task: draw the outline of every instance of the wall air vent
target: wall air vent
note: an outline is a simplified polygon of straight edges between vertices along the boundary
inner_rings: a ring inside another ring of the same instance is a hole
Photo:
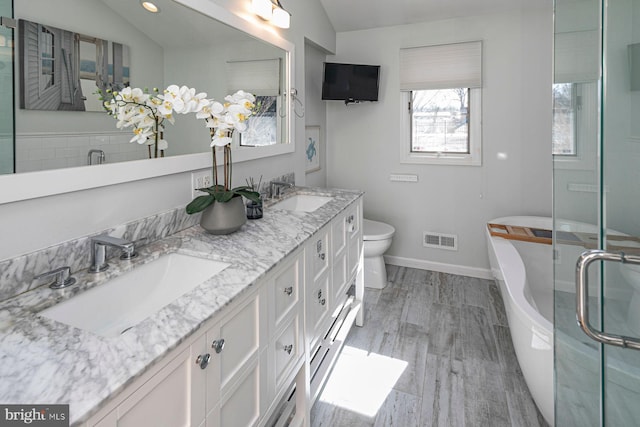
[[[450,250],[457,250],[458,235],[429,232],[423,232],[423,247],[436,248]]]

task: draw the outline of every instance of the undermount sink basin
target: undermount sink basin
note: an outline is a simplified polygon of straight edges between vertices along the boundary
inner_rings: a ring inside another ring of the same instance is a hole
[[[333,199],[333,197],[301,194],[297,194],[283,200],[273,205],[272,208],[292,211],[313,212]]]
[[[116,337],[213,276],[224,270],[230,264],[176,253],[172,253],[145,264],[141,265],[90,290],[40,312],[40,315],[105,337]]]

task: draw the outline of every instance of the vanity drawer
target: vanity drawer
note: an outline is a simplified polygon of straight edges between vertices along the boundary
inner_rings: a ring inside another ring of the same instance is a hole
[[[301,257],[298,256],[293,263],[287,265],[279,272],[275,275],[271,289],[272,294],[273,308],[273,312],[272,319],[274,319],[274,331],[280,329],[280,326],[290,313],[295,310],[300,299],[301,273],[302,275]]]

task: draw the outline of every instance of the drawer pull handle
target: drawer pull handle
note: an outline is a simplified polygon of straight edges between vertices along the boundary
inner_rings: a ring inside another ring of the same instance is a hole
[[[287,354],[291,354],[293,347],[293,346],[291,343],[290,345],[286,345],[284,346],[284,350]]]
[[[289,287],[284,288],[284,293],[289,296],[291,296],[293,292],[293,287],[291,286]]]
[[[224,348],[225,344],[225,340],[223,339],[219,339],[221,340],[214,340],[212,343],[212,347],[216,352],[217,354],[221,353]]]
[[[208,353],[204,355],[199,355],[196,360],[196,364],[198,364],[202,370],[206,369],[209,363],[211,357],[209,353]]]
[[[318,299],[320,300],[322,297],[322,290],[319,290],[317,296]]]

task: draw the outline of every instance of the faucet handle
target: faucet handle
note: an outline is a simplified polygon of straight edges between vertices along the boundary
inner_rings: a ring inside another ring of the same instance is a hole
[[[76,283],[76,278],[71,277],[70,268],[69,266],[64,266],[45,273],[39,275],[34,278],[37,279],[55,276],[55,281],[51,282],[48,286],[52,289],[60,289],[68,287]]]

